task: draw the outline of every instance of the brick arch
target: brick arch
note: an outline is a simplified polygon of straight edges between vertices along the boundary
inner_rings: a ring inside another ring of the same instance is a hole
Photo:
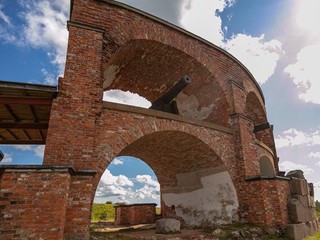
[[[182,76],[187,75],[191,78],[192,83],[183,90],[176,98],[180,114],[187,117],[191,117],[200,120],[204,120],[217,123],[226,126],[230,126],[228,122],[229,116],[231,112],[229,103],[227,99],[226,93],[212,72],[194,57],[179,49],[171,43],[160,42],[161,39],[156,40],[140,39],[131,39],[124,43],[110,56],[105,53],[105,57],[111,58],[103,64],[103,86],[104,90],[117,89],[136,93],[152,102],[159,98],[171,88],[176,83],[180,80]]]
[[[213,224],[227,224],[237,219],[237,213],[239,204],[236,188],[226,165],[228,160],[233,158],[231,155],[232,144],[227,142],[228,134],[222,134],[217,131],[211,133],[199,127],[181,123],[163,120],[157,121],[154,120],[132,128],[116,137],[110,142],[102,141],[97,152],[101,153],[99,159],[98,173],[95,182],[96,187],[100,177],[111,162],[116,156],[129,156],[136,157],[148,164],[155,173],[161,186],[161,205],[164,217],[172,217],[180,219],[182,223],[188,226],[198,226],[209,222]],[[189,206],[187,202],[195,201],[196,197],[199,202],[195,202],[194,206]],[[105,136],[105,132],[100,129],[100,140]],[[108,148],[112,145],[112,149]],[[190,209],[189,213],[186,209]],[[224,161],[220,158],[223,157]]]
[[[160,119],[149,117],[138,116],[128,112],[121,112],[104,109],[105,110],[102,115],[100,121],[99,126],[96,131],[96,147],[95,151],[98,155],[97,163],[95,168],[98,172],[97,176],[102,175],[104,171],[114,158],[121,155],[129,155],[133,153],[133,150],[139,151],[139,148],[135,142],[143,141],[141,139],[148,139],[152,134],[152,137],[167,133],[175,133],[180,136],[182,141],[184,135],[188,141],[205,150],[207,156],[215,156],[219,163],[218,165],[222,165],[231,172],[234,170],[232,164],[234,160],[233,154],[234,148],[232,143],[233,135],[216,130],[209,131],[201,127],[182,122],[175,121],[164,119]],[[117,126],[114,127],[112,134],[109,133],[110,129],[107,127],[114,123],[111,117],[115,114],[117,121]],[[166,138],[166,144],[168,145],[172,144],[170,138]],[[182,142],[176,141],[182,148],[183,146]],[[128,121],[134,117],[137,121]],[[200,160],[197,165],[201,166],[202,162]],[[124,123],[125,130],[121,127]]]
[[[255,125],[258,125],[267,122],[266,112],[264,106],[263,106],[254,92],[250,92],[247,94],[246,101],[245,114],[250,118],[255,121]]]

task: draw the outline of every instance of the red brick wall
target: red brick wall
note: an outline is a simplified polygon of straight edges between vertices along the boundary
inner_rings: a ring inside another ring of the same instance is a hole
[[[0,185],[0,238],[3,239],[62,239],[64,229],[66,210],[67,199],[69,188],[70,176],[67,169],[63,171],[53,171],[49,170],[33,171],[35,170],[8,170],[2,173]]]
[[[93,197],[92,192],[93,185],[92,182],[93,176],[88,176],[77,175],[71,176],[70,187],[66,209],[66,219],[65,224],[64,239],[74,240],[89,239],[89,226],[91,219],[91,213]]]
[[[115,222],[113,222],[117,225],[135,224],[146,223],[151,223],[155,222],[156,214],[156,204],[135,204],[131,205],[117,206],[115,208]]]
[[[247,213],[246,213],[248,221],[257,224],[265,226],[283,226],[288,222],[287,201],[287,197],[290,193],[289,181],[285,180],[275,179],[267,180],[269,179],[261,179],[259,180],[246,181],[244,184],[245,194],[244,198],[245,198]]]

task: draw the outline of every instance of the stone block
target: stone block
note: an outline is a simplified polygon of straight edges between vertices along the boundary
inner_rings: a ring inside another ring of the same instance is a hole
[[[309,229],[309,235],[312,235],[318,231],[318,224],[316,220],[308,222],[306,224]]]
[[[314,197],[313,196],[309,196],[308,194],[308,206],[312,208],[315,208],[316,206],[314,199]]]
[[[159,233],[170,233],[180,231],[180,221],[179,221],[175,219],[163,218],[164,219],[157,220],[156,223],[156,232]]]
[[[294,198],[295,198],[305,207],[309,207],[309,199],[307,195],[305,196],[299,195],[295,195]]]
[[[308,189],[308,185],[306,180],[302,179],[292,179],[290,182],[290,186],[291,194],[306,195],[308,195],[309,194]]]
[[[301,240],[305,237],[308,236],[309,231],[307,225],[304,223],[301,223],[297,224],[288,224],[286,228],[286,231],[290,239],[295,240]]]
[[[317,219],[316,212],[315,208],[305,208],[305,222],[313,221]]]
[[[287,177],[292,177],[301,179],[305,179],[304,176],[304,174],[302,170],[292,170],[294,171],[290,171],[286,176]]]
[[[314,197],[314,187],[313,183],[308,183],[310,193],[311,194],[309,195]]]
[[[305,222],[306,218],[306,216],[305,209],[306,209],[298,199],[293,198],[289,201],[288,208],[288,214],[291,222],[294,223],[300,223]]]

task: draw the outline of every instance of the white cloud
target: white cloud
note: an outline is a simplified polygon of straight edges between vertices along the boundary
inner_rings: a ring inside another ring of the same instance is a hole
[[[312,153],[308,154],[308,158],[320,158],[320,152],[310,152]]]
[[[0,19],[2,19],[6,24],[10,25],[11,24],[10,21],[9,17],[2,11],[3,6],[4,5],[0,4]]]
[[[38,146],[34,148],[33,149],[34,152],[36,156],[43,158],[44,154],[45,146],[43,145],[39,145],[41,146]]]
[[[41,71],[44,77],[44,83],[49,85],[53,85],[57,83],[56,76],[55,78],[54,74],[48,72],[46,69],[42,68]]]
[[[286,171],[288,172],[292,170],[296,170],[299,169],[303,171],[305,175],[311,175],[309,174],[313,173],[313,169],[312,169],[306,165],[301,164],[297,164],[289,161],[283,161],[285,162],[280,162],[279,166],[281,170],[282,171]]]
[[[152,179],[153,178],[149,175],[137,175],[136,177],[136,181],[140,183],[147,183],[145,184],[153,186],[158,187],[160,186],[158,182]]]
[[[127,176],[121,175],[117,176],[113,176],[108,169],[107,169],[102,176],[100,180],[102,182],[107,185],[113,185],[118,187],[129,186],[133,186],[133,182],[126,177]]]
[[[25,41],[32,46],[46,49],[49,56],[52,56],[53,60],[52,63],[56,64],[59,69],[59,73],[62,74],[64,68],[65,62],[65,56],[67,48],[68,33],[66,28],[66,24],[68,16],[68,2],[56,1],[51,1],[44,0],[40,1],[35,1],[26,3],[20,2],[26,10],[22,15],[27,23],[23,28],[23,33]]]
[[[256,37],[244,34],[239,34],[235,35],[230,39],[226,39],[222,30],[222,21],[218,13],[223,11],[225,8],[233,5],[235,1],[205,0],[198,1],[192,0],[190,1],[186,1],[183,7],[183,14],[181,20],[181,25],[186,29],[225,49],[239,59],[252,73],[258,83],[262,84],[266,82],[269,77],[273,75],[277,64],[283,51],[281,42],[274,39],[266,42],[263,35]],[[226,26],[223,31],[227,31]],[[231,17],[229,16],[229,22]]]
[[[318,161],[315,165],[320,167],[320,161]]]
[[[320,26],[319,24],[320,20],[320,16],[318,11],[320,8],[320,4],[319,0],[312,0],[304,1],[306,0],[301,0],[297,2],[297,7],[296,5],[297,10],[296,19],[297,25],[301,28],[308,31],[315,32],[319,32],[320,30]]]
[[[122,165],[123,163],[123,161],[119,158],[115,158],[112,162],[111,164],[118,165]]]
[[[19,150],[26,151],[31,151],[32,150],[32,146],[30,145],[13,145],[14,148]]]
[[[134,197],[134,199],[143,199],[148,198],[157,199],[159,196],[159,188],[155,187],[151,187],[147,185],[145,185],[145,186],[141,188],[136,190],[133,195]]]
[[[107,168],[99,183],[96,193],[95,198],[95,202],[104,202],[108,201],[119,202],[133,203],[142,202],[160,202],[160,187],[159,183],[153,180],[151,176],[147,175],[138,175],[134,180],[140,183],[147,183],[141,188],[136,188],[133,182],[123,175],[113,176]]]
[[[2,154],[4,154],[4,158],[0,161],[0,164],[4,164],[4,165],[12,163],[13,159],[12,158],[12,154],[4,153]]]
[[[214,13],[218,12],[222,12],[226,6],[231,6],[232,1],[211,0],[192,0],[184,2],[183,7],[182,16],[180,20],[180,24],[189,31],[194,33],[219,46],[221,46],[223,42],[224,37],[223,33],[221,29],[222,21],[220,17]]]
[[[320,145],[320,131],[316,131],[312,133],[306,133],[302,131],[297,130],[293,128],[289,128],[291,129],[282,132],[280,136],[279,134],[275,140],[276,145],[279,149],[284,147],[301,146],[309,146]]]
[[[315,199],[319,201],[320,201],[320,181],[316,182],[314,184],[314,191]]]
[[[43,158],[44,154],[45,145],[34,146],[28,145],[13,145],[14,148],[19,150],[26,151],[33,151],[35,155],[36,156],[42,158]]]
[[[106,101],[118,103],[135,106],[146,108],[149,108],[151,105],[151,103],[146,99],[142,97],[137,94],[129,92],[130,91],[113,90],[108,90],[110,91],[105,91],[103,96],[103,100]]]
[[[2,5],[0,5],[0,19],[6,22],[7,26],[0,25],[0,39],[4,40],[5,42],[14,44],[23,47],[30,47],[44,49],[51,60],[52,64],[57,67],[58,75],[62,77],[64,69],[66,56],[68,36],[68,32],[66,27],[66,23],[68,19],[69,9],[69,1],[59,0],[55,0],[51,1],[47,0],[40,0],[26,1],[18,0],[23,10],[15,14],[23,20],[24,24],[20,25],[15,24],[15,22],[10,21],[9,17],[2,11]],[[44,69],[42,71],[44,75],[46,84],[57,84],[57,78],[55,74],[49,73]]]
[[[262,84],[266,82],[270,76],[272,76],[275,70],[277,64],[283,51],[281,42],[274,39],[268,42],[264,41],[264,34],[259,37],[255,37],[248,35],[242,34],[238,34],[227,40],[224,47],[225,49],[239,59],[250,71],[256,79],[258,83]]]
[[[302,49],[297,55],[297,59],[296,63],[288,65],[284,70],[290,77],[297,86],[298,90],[299,98],[306,102],[312,102],[310,103],[320,104],[320,96],[319,91],[320,87],[319,74],[318,75],[319,65],[317,59],[320,54],[320,40],[319,43],[314,45],[308,46]]]

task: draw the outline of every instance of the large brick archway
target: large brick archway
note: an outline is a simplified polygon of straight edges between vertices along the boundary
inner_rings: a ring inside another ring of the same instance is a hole
[[[149,165],[157,176],[161,190],[161,205],[163,217],[179,218],[185,226],[200,226],[204,224],[229,224],[238,219],[238,196],[233,182],[226,166],[230,162],[234,159],[233,152],[232,135],[229,128],[213,126],[204,128],[187,122],[176,121],[160,118],[161,113],[153,112],[158,118],[140,115],[138,113],[150,114],[150,110],[137,109],[136,117],[140,121],[125,132],[121,131],[118,135],[113,133],[114,140],[106,144],[104,140],[108,134],[108,128],[101,128],[97,137],[100,142],[98,173],[97,173],[94,186],[98,184],[99,178],[115,156],[131,156],[139,158]],[[125,119],[131,116],[133,112],[117,112],[120,119]],[[122,106],[123,110],[133,110],[132,107]],[[108,116],[104,121],[110,121]],[[121,121],[117,124],[122,125]]]
[[[148,14],[111,0],[71,0],[71,18],[68,23],[69,37],[67,57],[64,77],[59,79],[58,94],[52,104],[43,166],[1,168],[1,201],[2,211],[0,217],[6,232],[1,235],[8,238],[14,235],[18,238],[71,239],[88,239],[91,208],[95,190],[101,176],[114,157],[122,155],[130,155],[138,157],[149,164],[155,172],[161,185],[163,211],[165,216],[180,219],[185,225],[196,226],[206,223],[226,224],[238,220],[264,225],[283,225],[287,222],[286,199],[289,188],[287,179],[277,177],[265,179],[260,176],[260,156],[267,156],[274,160],[275,174],[279,175],[277,159],[272,131],[267,121],[262,91],[250,72],[233,56],[216,46],[186,31]],[[183,75],[189,75],[192,81],[176,98],[179,115],[117,104],[102,101],[103,91],[111,89],[129,90],[153,101],[171,88]],[[54,213],[54,225],[49,219]]]

